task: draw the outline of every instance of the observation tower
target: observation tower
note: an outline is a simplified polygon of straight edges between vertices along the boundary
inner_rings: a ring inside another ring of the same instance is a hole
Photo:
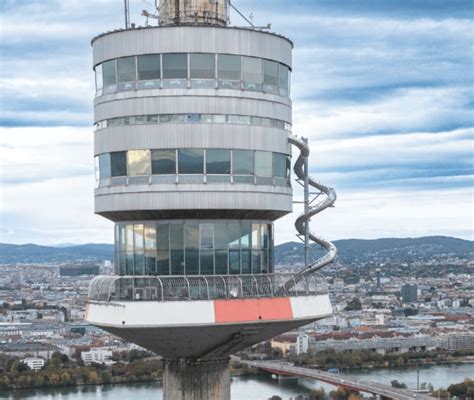
[[[334,260],[337,251],[332,244],[309,231],[309,221],[312,216],[333,204],[336,198],[334,191],[308,177],[309,148],[305,140],[292,135],[292,112],[290,94],[293,43],[289,39],[257,27],[234,27],[229,25],[230,0],[163,0],[154,14],[144,13],[147,18],[158,19],[158,26],[130,27],[126,10],[126,28],[102,34],[92,40],[94,69],[96,79],[94,151],[96,166],[95,213],[115,222],[115,275],[97,277],[90,283],[86,321],[165,357],[164,384],[165,399],[230,399],[228,363],[230,354],[279,334],[331,315],[332,311],[325,280],[315,271]],[[300,151],[293,169],[304,190],[304,211],[296,221],[296,228],[305,245],[305,267],[295,275],[274,273],[274,221],[292,211],[291,162],[291,144]],[[327,255],[313,263],[308,262],[307,252],[310,239],[327,249]],[[314,202],[310,197],[311,192],[324,195]]]

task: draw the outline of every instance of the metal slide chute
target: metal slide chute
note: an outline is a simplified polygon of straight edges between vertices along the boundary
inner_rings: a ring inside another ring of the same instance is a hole
[[[333,262],[337,254],[337,249],[333,243],[313,233],[309,228],[310,218],[327,208],[332,206],[337,198],[336,193],[334,189],[326,186],[309,176],[308,160],[310,149],[306,140],[290,134],[288,141],[300,150],[300,155],[296,161],[293,169],[304,189],[304,212],[298,216],[295,222],[295,227],[300,236],[304,238],[305,246],[305,266],[299,274],[305,274],[314,272]],[[327,254],[313,262],[309,263],[308,256],[308,251],[309,239],[318,244],[327,251]],[[316,200],[320,195],[326,196],[322,200],[311,206],[312,201],[309,200],[310,192],[309,194],[310,187],[315,188],[317,192]]]

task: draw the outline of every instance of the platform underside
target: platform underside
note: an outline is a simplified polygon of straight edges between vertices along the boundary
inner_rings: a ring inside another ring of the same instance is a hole
[[[313,318],[306,320],[260,322],[240,324],[227,324],[207,326],[202,326],[194,328],[185,327],[163,328],[124,328],[102,327],[107,331],[145,348],[166,358],[216,358],[226,356],[283,333],[322,318]]]
[[[156,301],[104,302],[91,302],[87,305],[86,320],[94,325],[167,358],[214,358],[225,357],[235,352],[296,328],[329,316],[333,313],[328,295],[314,295],[313,296],[266,298],[160,302]]]

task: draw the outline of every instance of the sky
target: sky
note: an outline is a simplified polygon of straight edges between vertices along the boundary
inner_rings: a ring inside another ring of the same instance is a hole
[[[303,0],[234,0],[234,4],[246,15],[252,14],[256,25],[272,24],[272,31],[290,37],[295,43],[292,80],[293,134],[308,137],[311,147],[310,169],[313,177],[335,188],[338,194],[336,206],[312,218],[312,230],[330,239],[446,235],[473,240],[474,67],[473,62],[474,4],[471,0],[333,0],[329,1]],[[119,0],[0,0],[0,242],[45,244],[72,243],[111,243],[113,239],[112,223],[93,213],[93,189],[94,185],[92,109],[94,92],[90,40],[97,34],[123,26],[123,2]],[[301,211],[301,205],[295,204],[294,212],[275,222],[276,243],[295,240],[294,219]],[[152,1],[131,0],[131,22],[144,26],[141,9],[153,10]],[[237,15],[232,15],[233,25],[246,25]],[[294,184],[295,200],[301,199],[301,190]]]

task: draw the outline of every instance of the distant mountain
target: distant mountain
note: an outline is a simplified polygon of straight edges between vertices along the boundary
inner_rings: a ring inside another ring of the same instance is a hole
[[[469,258],[474,257],[474,242],[457,238],[440,236],[430,236],[417,238],[389,238],[370,240],[354,239],[338,240],[334,242],[337,247],[340,261],[345,262],[366,262],[374,260],[381,260],[407,262],[428,260],[434,256],[447,255]],[[59,247],[42,246],[33,244],[16,245],[0,243],[0,264],[25,263],[46,263],[76,261],[84,261],[99,262],[105,260],[114,260],[114,246],[110,244],[96,244],[74,245]],[[304,245],[299,242],[288,242],[275,246],[275,259],[277,264],[283,265],[302,264]],[[310,259],[315,259],[324,252],[316,245],[311,245]]]
[[[113,260],[114,256],[114,245],[110,244],[94,244],[76,245],[61,247],[42,246],[33,244],[28,244],[20,245],[0,243],[0,264],[25,263],[48,263],[74,261],[82,261],[99,262],[105,260]]]
[[[470,258],[474,257],[474,242],[457,238],[441,236],[427,236],[429,237],[411,238],[387,238],[370,240],[354,239],[336,240],[334,243],[338,249],[339,260],[348,263],[357,261],[364,262],[368,262],[376,259],[381,260],[407,262],[419,261],[427,260],[435,256],[448,255]],[[284,264],[289,265],[303,262],[303,255],[304,245],[300,242],[288,242],[275,247],[275,257],[278,264]],[[311,244],[310,259],[316,259],[323,253],[319,246]]]

